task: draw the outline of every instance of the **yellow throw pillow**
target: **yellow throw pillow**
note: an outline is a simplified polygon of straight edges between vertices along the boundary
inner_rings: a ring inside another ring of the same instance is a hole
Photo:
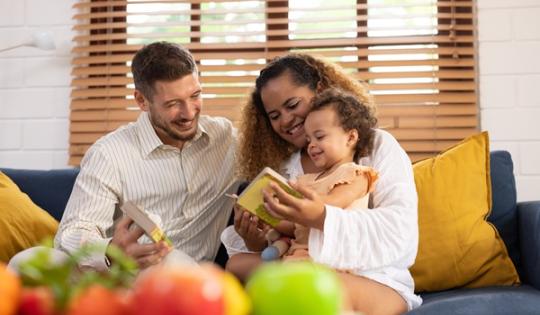
[[[24,249],[38,245],[45,237],[53,237],[56,232],[59,223],[50,215],[45,211],[33,203],[29,197],[19,189],[15,183],[6,175],[0,171],[0,261],[7,263],[11,257]]]
[[[489,149],[489,141],[487,131],[468,138],[451,148],[434,157],[415,163],[413,167],[418,196],[419,234],[419,249],[415,264],[410,269],[415,281],[416,292],[436,291],[459,287],[473,288],[494,285],[508,285],[519,284],[519,278],[502,239],[493,225],[486,221],[491,209],[491,191]]]

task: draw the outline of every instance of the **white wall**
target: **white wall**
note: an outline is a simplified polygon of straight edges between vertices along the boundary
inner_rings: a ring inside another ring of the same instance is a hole
[[[55,52],[46,52],[31,48],[19,48],[13,51],[0,53],[0,167],[37,168],[45,169],[66,167],[68,158],[70,71],[70,58],[71,40],[74,34],[71,30],[73,11],[71,7],[75,0],[0,0],[0,48],[25,38],[37,29],[49,29],[55,33],[57,48]],[[479,36],[479,67],[481,128],[490,132],[492,149],[504,149],[510,151],[514,158],[519,200],[540,199],[540,142],[540,0],[477,0]]]
[[[502,149],[510,151],[513,157],[518,193],[518,200],[540,200],[540,26],[540,0],[477,0],[478,16],[480,103],[481,128],[490,132],[492,149]]]
[[[0,49],[18,43],[31,37],[32,32],[39,30],[48,30],[54,33],[56,47],[55,51],[45,51],[28,47],[22,47],[6,52],[0,52],[0,167],[31,168],[45,169],[66,167],[68,159],[69,113],[69,106],[71,59],[70,53],[73,34],[71,30],[73,23],[71,19],[73,14],[72,7],[74,0],[0,0]]]

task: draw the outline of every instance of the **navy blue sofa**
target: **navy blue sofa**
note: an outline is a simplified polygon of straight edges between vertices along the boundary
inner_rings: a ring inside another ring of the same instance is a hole
[[[493,287],[474,289],[456,289],[439,292],[423,294],[424,304],[420,307],[408,313],[409,315],[432,314],[442,315],[447,314],[540,314],[540,201],[516,203],[516,191],[512,160],[510,154],[505,151],[493,151],[491,155],[491,173],[493,204],[492,212],[488,219],[496,226],[504,241],[521,278],[523,284],[518,287]],[[15,181],[24,192],[28,194],[33,201],[47,211],[58,220],[60,220],[79,170],[71,169],[44,171],[8,169],[0,169],[7,175]],[[223,267],[227,258],[222,246],[215,261]]]

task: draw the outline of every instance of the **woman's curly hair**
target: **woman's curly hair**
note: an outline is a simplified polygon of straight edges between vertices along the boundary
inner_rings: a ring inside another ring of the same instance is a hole
[[[296,53],[291,53],[284,56],[275,58],[262,69],[247,103],[243,108],[240,126],[240,136],[238,158],[238,168],[239,176],[248,180],[253,179],[266,165],[278,170],[282,162],[298,149],[281,138],[272,128],[261,98],[261,91],[270,80],[274,79],[287,72],[291,75],[293,82],[299,86],[307,86],[315,93],[333,87],[338,88],[353,95],[375,115],[375,106],[366,84],[354,79],[349,76],[337,65],[319,58],[314,57],[308,54]]]
[[[377,125],[377,119],[372,113],[369,107],[368,107],[361,102],[353,95],[336,88],[330,88],[315,96],[312,102],[312,107],[311,112],[322,110],[326,108],[331,108],[336,114],[340,127],[347,131],[356,130],[358,134],[358,138],[354,150],[354,159],[355,161],[362,157],[368,156],[372,152],[374,143],[375,132],[373,128]]]

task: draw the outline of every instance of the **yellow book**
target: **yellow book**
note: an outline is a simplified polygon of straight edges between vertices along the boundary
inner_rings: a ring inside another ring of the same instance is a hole
[[[265,167],[249,185],[245,189],[238,198],[237,203],[239,205],[248,211],[254,214],[270,225],[275,226],[279,223],[280,219],[273,216],[265,209],[264,204],[262,191],[273,181],[281,186],[280,187],[290,194],[298,198],[302,198],[301,194],[295,190],[288,184],[286,179],[278,173],[269,167]]]
[[[145,233],[151,240],[155,242],[164,241],[169,247],[173,247],[172,241],[166,236],[161,227],[156,224],[144,211],[139,208],[131,201],[126,201],[120,208],[124,213],[132,219],[139,226],[143,229]]]

